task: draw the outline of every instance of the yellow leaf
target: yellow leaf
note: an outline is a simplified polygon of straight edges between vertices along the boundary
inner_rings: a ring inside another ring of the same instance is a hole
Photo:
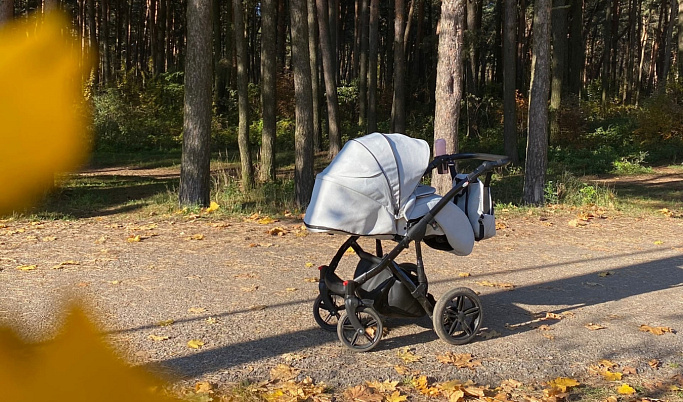
[[[398,381],[385,380],[384,382],[374,381],[366,381],[367,386],[373,388],[379,392],[383,393],[396,391],[396,386],[398,385]]]
[[[281,227],[275,227],[270,229],[266,232],[272,236],[283,236],[287,234],[288,232],[285,228]]]
[[[356,254],[355,250],[351,247],[349,247],[345,252],[346,255],[351,255]]]
[[[187,346],[194,349],[199,349],[206,344],[203,341],[194,339],[195,340],[192,340],[188,341]]]
[[[166,327],[164,326],[169,326],[173,324],[174,324],[174,320],[170,319],[168,320],[164,320],[157,323],[157,326]]]
[[[672,328],[668,327],[660,326],[656,327],[652,327],[648,325],[641,325],[640,327],[640,331],[647,332],[649,332],[655,335],[662,335],[667,332],[671,333],[675,333],[675,332]]]
[[[213,393],[214,385],[207,381],[200,381],[195,384],[195,392],[199,394],[204,394]]]
[[[633,388],[629,385],[625,383],[623,384],[617,389],[617,393],[621,395],[631,395],[635,393],[636,393],[635,389]]]
[[[80,265],[80,263],[79,261],[69,260],[67,261],[61,262],[61,263],[52,267],[52,269],[62,269],[63,267],[71,265],[71,266],[76,265]]]
[[[480,360],[475,360],[471,354],[455,354],[449,351],[442,355],[436,355],[437,358],[441,363],[454,365],[459,368],[468,368],[474,370],[482,365]]]
[[[0,327],[0,388],[2,401],[58,401],[81,402],[96,400],[100,402],[118,402],[122,401],[139,402],[161,402],[180,401],[174,398],[165,396],[154,389],[164,389],[163,383],[138,367],[132,367],[113,353],[110,347],[106,344],[101,332],[91,323],[80,308],[71,308],[61,329],[55,338],[43,341],[39,344],[28,344],[8,329]]]
[[[289,380],[294,378],[299,374],[299,370],[285,364],[278,364],[275,368],[271,369],[270,374],[271,380],[277,380],[284,381]]]
[[[559,377],[549,382],[550,386],[558,389],[562,392],[566,392],[570,388],[580,385],[578,381],[574,379],[565,377]]]
[[[617,366],[617,364],[613,362],[606,359],[605,359],[598,361],[598,365],[601,366],[608,368],[612,368]]]
[[[319,279],[317,278],[312,277],[308,277],[303,279],[305,280],[303,281],[311,283],[315,283],[319,282]]]
[[[170,339],[170,337],[168,336],[160,336],[153,334],[152,334],[148,336],[148,338],[156,342]]]
[[[192,307],[187,310],[189,313],[196,314],[200,314],[206,312],[206,309],[201,307]]]
[[[648,361],[648,365],[652,368],[656,370],[661,365],[660,361],[656,359],[651,359],[653,360]]]
[[[411,351],[409,347],[405,347],[398,350],[397,353],[398,357],[404,361],[406,363],[412,363],[418,361],[422,359],[422,357],[417,355],[413,352]]]
[[[655,243],[653,244],[658,245],[662,245],[663,243],[663,241],[659,240],[653,242]]]
[[[402,402],[407,401],[407,396],[405,395],[401,395],[400,391],[395,391],[390,395],[386,396],[386,399],[385,397],[386,402]]]
[[[495,287],[509,290],[513,290],[516,286],[510,283],[496,283],[485,280],[483,281],[477,281],[476,283],[482,286],[491,287]]]
[[[261,225],[265,225],[273,223],[279,221],[266,216],[257,220],[256,222]]]
[[[135,242],[140,242],[141,240],[141,236],[139,235],[132,235],[127,238],[127,241],[132,243]]]
[[[312,267],[315,265],[311,262],[306,262],[305,265],[308,268]]]
[[[608,370],[606,370],[601,372],[601,374],[605,380],[610,381],[617,381],[621,380],[622,376],[622,373],[616,372],[612,372]]]
[[[602,272],[597,275],[600,277],[604,277],[612,275],[614,275],[614,272],[612,271],[604,271],[606,272]]]
[[[588,323],[585,327],[591,330],[597,330],[604,329],[607,328],[599,324],[592,323]]]
[[[22,265],[15,268],[18,270],[25,271],[29,271],[33,270],[37,268],[37,265]]]
[[[469,277],[471,276],[471,274],[466,272],[462,272],[457,275],[460,277],[464,277],[462,278]]]
[[[55,173],[74,170],[85,161],[90,142],[86,127],[81,77],[89,70],[90,63],[81,59],[81,47],[71,39],[69,23],[61,14],[53,13],[45,17],[19,19],[15,22],[5,23],[0,30],[0,84],[2,94],[0,98],[0,175],[0,215],[25,207],[54,185]]]
[[[204,239],[204,235],[202,234],[195,234],[187,238],[189,240],[202,240]]]
[[[220,207],[220,205],[214,201],[211,201],[210,205],[205,210],[206,213],[211,213],[219,209]]]
[[[216,318],[212,317],[208,317],[205,321],[210,324],[215,324],[219,321]]]
[[[284,289],[288,292],[294,292],[298,290],[297,288],[292,287]]]
[[[400,375],[405,375],[409,373],[410,371],[407,367],[403,366],[396,365],[395,367],[394,365],[394,370]]]

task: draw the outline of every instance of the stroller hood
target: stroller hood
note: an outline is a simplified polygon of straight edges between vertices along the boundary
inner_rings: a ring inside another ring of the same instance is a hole
[[[311,200],[305,215],[304,222],[312,231],[325,232],[340,232],[367,236],[390,235],[396,234],[396,221],[400,218],[401,210],[409,199],[424,173],[430,158],[430,147],[425,141],[408,137],[400,134],[373,134],[348,141],[338,155],[323,172],[317,175]]]

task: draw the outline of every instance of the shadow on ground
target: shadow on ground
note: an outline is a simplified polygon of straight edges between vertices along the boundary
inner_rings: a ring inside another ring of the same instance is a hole
[[[676,256],[610,270],[611,274],[605,277],[599,277],[593,273],[517,288],[513,291],[500,291],[482,296],[485,314],[485,325],[508,336],[512,333],[506,330],[506,325],[517,325],[516,333],[532,330],[532,326],[527,324],[532,318],[530,312],[518,305],[537,306],[558,305],[569,306],[552,312],[558,313],[673,288],[683,288],[683,256]],[[335,334],[314,328],[239,343],[203,351],[187,356],[173,358],[160,363],[164,367],[184,376],[195,377],[218,370],[241,365],[258,360],[338,341]],[[378,345],[377,350],[386,350],[428,342],[437,339],[427,318],[416,320],[388,320],[388,327],[417,324],[424,329],[417,333],[393,338],[389,335]],[[560,269],[561,263],[548,266],[535,266],[527,269]],[[309,302],[313,300],[300,300],[268,307],[271,308]],[[157,368],[159,363],[153,363],[149,368]],[[145,328],[140,327],[121,332],[133,331]],[[199,320],[206,317],[197,317],[192,320]],[[552,320],[543,323],[552,325]],[[240,313],[232,312],[222,316]],[[625,257],[618,255],[611,258]],[[643,254],[647,252],[625,255]],[[591,260],[581,260],[585,263]]]

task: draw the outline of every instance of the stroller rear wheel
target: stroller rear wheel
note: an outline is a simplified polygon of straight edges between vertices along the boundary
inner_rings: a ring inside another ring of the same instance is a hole
[[[482,307],[480,298],[470,288],[454,288],[442,296],[436,304],[433,314],[433,321],[434,329],[438,336],[445,342],[456,345],[461,345],[470,342],[477,334],[482,324],[483,317],[482,312]]]
[[[340,340],[345,346],[355,352],[363,352],[368,351],[375,347],[379,342],[382,336],[383,330],[383,325],[380,317],[374,309],[367,307],[359,307],[356,313],[356,316],[363,327],[363,331],[356,331],[349,318],[346,311],[342,313],[337,326],[337,333]]]
[[[340,311],[345,310],[343,297],[335,294],[330,294],[330,298],[334,306],[328,306],[323,299],[322,295],[318,295],[313,304],[313,315],[316,322],[322,329],[331,332],[336,332],[338,321],[340,317]]]

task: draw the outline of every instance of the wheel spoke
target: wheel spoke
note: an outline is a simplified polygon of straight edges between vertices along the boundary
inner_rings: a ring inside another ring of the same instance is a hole
[[[478,316],[479,311],[479,307],[475,306],[469,309],[464,312],[465,316],[469,316],[477,314]]]
[[[454,320],[451,325],[448,331],[449,336],[450,335],[454,335],[453,334],[455,331],[459,322],[456,320]]]
[[[463,310],[464,300],[464,296],[459,296],[456,303],[457,303],[457,311],[460,312]]]
[[[367,334],[368,333],[364,331],[364,334],[367,340],[371,343],[374,341],[374,338]]]
[[[350,343],[351,343],[352,346],[355,346],[358,339],[359,334],[357,333],[359,332],[355,332],[353,338]]]
[[[463,320],[462,325],[462,327],[467,335],[469,336],[472,335],[473,331],[469,324],[466,320]]]

